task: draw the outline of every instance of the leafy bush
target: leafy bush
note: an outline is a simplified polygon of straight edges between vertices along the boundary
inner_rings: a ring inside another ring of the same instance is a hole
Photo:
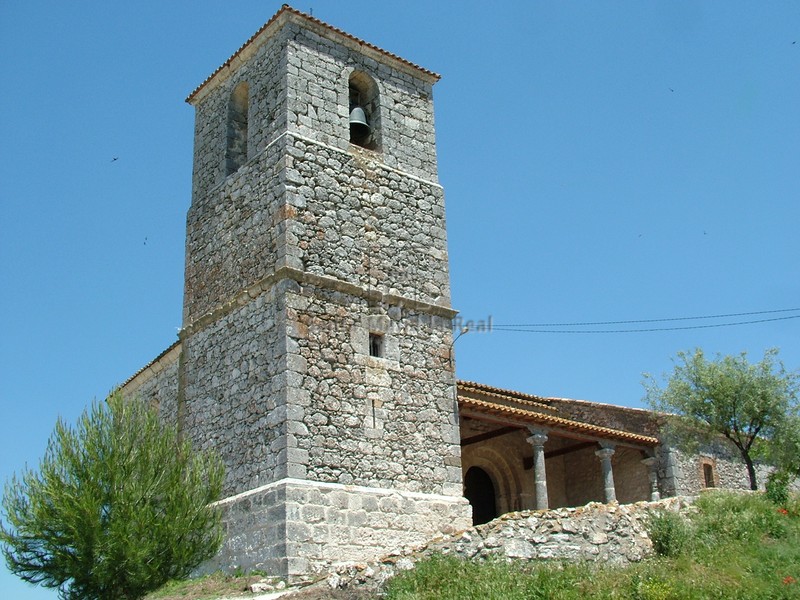
[[[788,516],[795,517],[800,517],[800,494],[794,493],[790,494],[785,507]]]
[[[760,541],[765,535],[778,539],[786,536],[786,520],[776,509],[775,505],[762,494],[740,494],[719,492],[703,494],[696,503],[699,512],[695,520],[698,536],[707,543],[716,544],[725,541]]]
[[[678,513],[667,511],[660,511],[652,514],[649,518],[647,524],[647,529],[655,551],[659,556],[674,557],[680,555],[687,547],[692,536],[691,526],[685,518]]]
[[[765,485],[767,498],[779,507],[785,507],[789,499],[789,486],[792,476],[788,471],[782,470],[777,470],[770,474]]]

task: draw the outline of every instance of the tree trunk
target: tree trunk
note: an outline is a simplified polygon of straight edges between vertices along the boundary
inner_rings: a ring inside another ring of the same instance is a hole
[[[750,490],[756,491],[758,488],[756,473],[753,462],[748,452],[742,450],[742,455],[747,467],[749,477],[750,481]]]

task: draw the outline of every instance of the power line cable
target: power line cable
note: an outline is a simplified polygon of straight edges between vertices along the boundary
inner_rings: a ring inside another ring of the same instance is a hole
[[[545,329],[531,329],[525,327],[535,327],[533,326],[521,326],[493,325],[491,331],[498,331],[519,332],[530,333],[584,334],[636,333],[704,329],[737,326],[794,319],[800,318],[800,315],[795,315],[783,317],[726,323],[673,327],[628,329],[606,330],[567,330]]]
[[[606,325],[629,324],[667,322],[694,320],[701,320],[747,316],[781,313],[792,312],[799,312],[800,308],[793,308],[789,309],[781,309],[762,311],[757,311],[701,316],[680,317],[651,319],[630,320],[587,322],[557,323],[511,324],[506,324],[494,325],[492,329],[516,327],[520,328],[539,327],[573,327]],[[748,321],[741,324],[753,322],[764,322],[762,321]],[[793,316],[787,318],[797,318]]]

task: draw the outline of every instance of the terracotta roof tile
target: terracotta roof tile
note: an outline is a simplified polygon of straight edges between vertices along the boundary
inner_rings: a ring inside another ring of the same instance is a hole
[[[395,54],[385,50],[311,16],[284,4],[278,12],[257,31],[230,57],[186,97],[186,102],[190,103],[200,91],[219,73],[231,64],[252,43],[266,30],[284,14],[295,16],[315,24],[357,43],[362,46],[369,48],[385,56],[397,61],[422,73],[435,80],[440,80],[440,75],[413,63]]]
[[[498,416],[517,418],[540,425],[562,428],[572,432],[597,437],[649,446],[656,446],[660,441],[656,438],[608,428],[571,420],[556,416],[477,399],[459,396],[459,407],[468,407],[477,411]]]
[[[549,406],[549,399],[542,397],[512,390],[504,389],[469,381],[459,380],[457,383],[459,389],[478,391],[482,393],[488,393],[500,395],[507,398],[512,398],[516,401],[528,402],[544,406]]]
[[[163,351],[157,356],[137,371],[121,384],[117,388],[122,389],[128,385],[142,373],[157,363],[174,349],[181,344],[181,340],[177,340]]]
[[[504,390],[471,382],[458,382],[458,389],[459,397],[464,396],[478,396],[484,398],[493,398],[506,403],[510,402],[521,406],[534,407],[538,410],[553,414],[557,414],[558,410],[550,406],[545,400],[535,396],[509,390]]]

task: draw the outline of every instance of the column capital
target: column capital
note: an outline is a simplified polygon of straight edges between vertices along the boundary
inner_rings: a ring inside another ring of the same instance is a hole
[[[603,447],[600,449],[595,451],[595,455],[599,457],[602,460],[609,460],[614,454],[616,450],[612,447]]]
[[[543,428],[539,428],[531,426],[528,426],[528,430],[532,435],[526,438],[527,442],[534,446],[543,446],[548,440],[548,435],[547,437],[548,430]]]
[[[542,447],[548,440],[548,436],[545,434],[534,434],[526,438],[526,441],[535,447]]]

